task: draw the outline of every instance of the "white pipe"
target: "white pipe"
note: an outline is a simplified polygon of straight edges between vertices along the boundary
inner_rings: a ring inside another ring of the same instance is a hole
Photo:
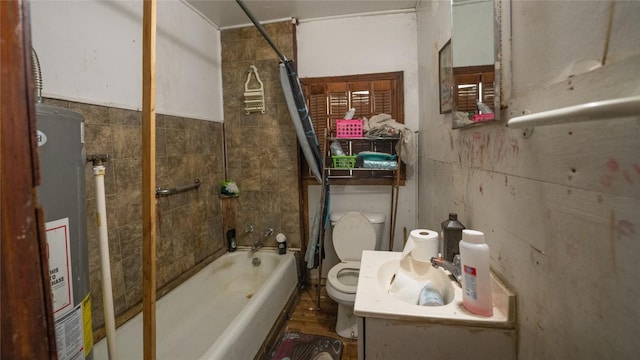
[[[94,165],[93,171],[96,187],[96,195],[97,223],[99,238],[101,263],[103,306],[109,359],[114,360],[118,359],[116,343],[115,322],[115,314],[114,310],[110,263],[109,252],[109,246],[107,226],[105,192],[104,182],[105,168],[103,165]]]

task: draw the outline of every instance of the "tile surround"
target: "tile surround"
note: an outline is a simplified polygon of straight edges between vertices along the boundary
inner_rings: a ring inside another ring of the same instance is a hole
[[[157,280],[159,289],[201,261],[208,259],[224,246],[221,211],[217,199],[218,184],[224,179],[222,160],[222,123],[157,114],[156,119],[156,182],[158,186],[173,187],[191,182],[198,177],[202,184],[198,190],[160,199],[157,203]],[[106,164],[105,188],[115,310],[117,317],[142,302],[142,203],[141,114],[137,111],[84,104],[46,98],[45,103],[81,112],[85,121],[85,146],[87,154],[107,153],[112,159]],[[98,236],[95,221],[95,187],[91,166],[85,167],[87,234],[89,245],[89,275],[92,300],[93,329],[104,327]]]
[[[250,245],[267,226],[286,234],[289,247],[301,247],[301,223],[299,203],[298,160],[295,132],[280,88],[277,56],[253,27],[222,31],[222,69],[224,96],[225,128],[229,177],[237,182],[241,190],[237,208],[236,223],[239,228],[254,223],[257,232],[239,240],[239,245]],[[202,184],[198,190],[158,199],[157,205],[157,280],[159,289],[200,262],[210,260],[226,248],[223,232],[219,185],[224,179],[223,127],[221,123],[156,114],[156,185],[164,188],[189,183],[198,178]],[[142,300],[142,202],[141,115],[138,111],[45,98],[45,103],[81,112],[85,122],[85,147],[87,154],[108,154],[112,157],[106,165],[105,186],[115,311],[117,316],[139,305]],[[89,246],[89,276],[94,330],[104,327],[98,236],[95,221],[95,187],[91,166],[85,167],[87,235]],[[256,64],[265,85],[268,113],[245,115],[243,92],[248,67]],[[294,30],[290,22],[266,25],[267,30],[287,56],[292,58]],[[266,240],[265,246],[276,246],[275,237]]]
[[[236,223],[240,229],[249,224],[255,224],[257,232],[238,239],[240,245],[251,245],[266,227],[273,227],[275,231],[285,233],[289,247],[301,247],[301,221],[299,204],[298,161],[298,147],[295,132],[280,85],[279,76],[279,62],[277,56],[254,26],[242,28],[223,30],[221,34],[224,108],[229,177],[237,182],[241,190],[241,195],[238,200]],[[244,86],[250,64],[256,66],[265,89],[266,114],[254,113],[246,115],[244,111]],[[266,31],[289,59],[293,58],[294,27],[290,21],[265,25]],[[275,236],[266,240],[266,246],[276,246]]]

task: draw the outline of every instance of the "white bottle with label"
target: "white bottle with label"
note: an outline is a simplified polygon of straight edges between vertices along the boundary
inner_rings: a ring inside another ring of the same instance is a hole
[[[462,239],[459,243],[461,265],[463,296],[463,304],[466,309],[475,314],[486,316],[493,316],[493,306],[490,279],[490,252],[489,247],[485,242],[483,233],[479,231],[464,229],[462,235]]]

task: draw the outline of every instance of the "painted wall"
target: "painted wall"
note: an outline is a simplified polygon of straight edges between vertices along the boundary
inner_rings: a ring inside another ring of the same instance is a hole
[[[39,56],[44,84],[43,94],[47,103],[80,112],[85,120],[85,146],[88,154],[110,154],[105,183],[115,312],[119,320],[132,316],[142,300],[142,293],[141,106],[142,3],[126,1],[32,1],[31,5],[33,45]],[[220,71],[219,31],[182,2],[160,1],[158,5],[157,55],[156,178],[158,187],[169,188],[190,183],[195,179],[202,181],[199,190],[158,199],[157,244],[157,282],[160,297],[165,289],[174,287],[199,265],[211,261],[226,251],[222,227],[221,207],[217,196],[220,182],[224,179],[222,125],[222,83]],[[86,168],[87,240],[89,244],[89,274],[91,294],[93,300],[92,323],[95,336],[102,337],[104,322],[101,297],[100,258],[95,220],[95,187],[89,164]]]
[[[418,130],[418,75],[416,47],[416,21],[415,12],[369,16],[328,19],[321,19],[300,23],[297,34],[298,58],[298,69],[300,78],[309,77],[335,76],[400,71],[404,71],[404,102],[405,124],[413,130]],[[391,209],[391,186],[331,186],[331,209],[377,212],[385,214],[389,217]],[[409,231],[419,226],[416,222],[416,165],[407,168],[407,181],[405,186],[400,186],[394,248],[399,251],[403,246],[403,227]],[[313,216],[320,194],[320,186],[310,187],[309,214]],[[332,246],[328,238],[328,262],[324,267],[327,271],[337,260],[333,254]],[[389,222],[388,217],[382,249],[387,249],[389,241]],[[363,33],[371,40],[364,40]]]
[[[134,110],[140,110],[142,101],[142,2],[122,1],[37,1],[31,1],[32,23],[32,40],[40,61],[44,83],[43,96],[53,98]],[[159,1],[157,7],[156,81],[156,109],[159,113],[205,120],[222,121],[222,82],[220,74],[220,35],[216,27],[184,2],[178,1]]]
[[[640,349],[636,334],[640,331],[640,310],[637,305],[640,277],[635,269],[640,251],[640,123],[638,119],[605,119],[584,123],[537,127],[531,137],[524,138],[520,131],[507,129],[504,122],[451,131],[451,115],[438,115],[437,108],[437,51],[450,37],[446,31],[449,8],[447,2],[425,2],[418,10],[418,37],[420,72],[420,131],[419,222],[433,228],[446,218],[448,212],[456,212],[467,227],[485,232],[491,251],[491,268],[509,282],[518,295],[519,359],[568,358],[607,359],[636,357]],[[564,2],[512,1],[512,48],[511,103],[503,115],[511,117],[527,112],[536,112],[597,100],[639,95],[640,49],[639,2]]]

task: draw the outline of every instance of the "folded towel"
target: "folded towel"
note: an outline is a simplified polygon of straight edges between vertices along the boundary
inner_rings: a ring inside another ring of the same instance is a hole
[[[416,156],[414,135],[411,129],[393,119],[391,115],[382,113],[371,117],[370,119],[364,119],[363,130],[369,133],[374,132],[382,132],[387,134],[387,136],[393,135],[390,131],[394,130],[402,135],[401,152],[401,158],[404,163],[411,166],[415,161]]]

